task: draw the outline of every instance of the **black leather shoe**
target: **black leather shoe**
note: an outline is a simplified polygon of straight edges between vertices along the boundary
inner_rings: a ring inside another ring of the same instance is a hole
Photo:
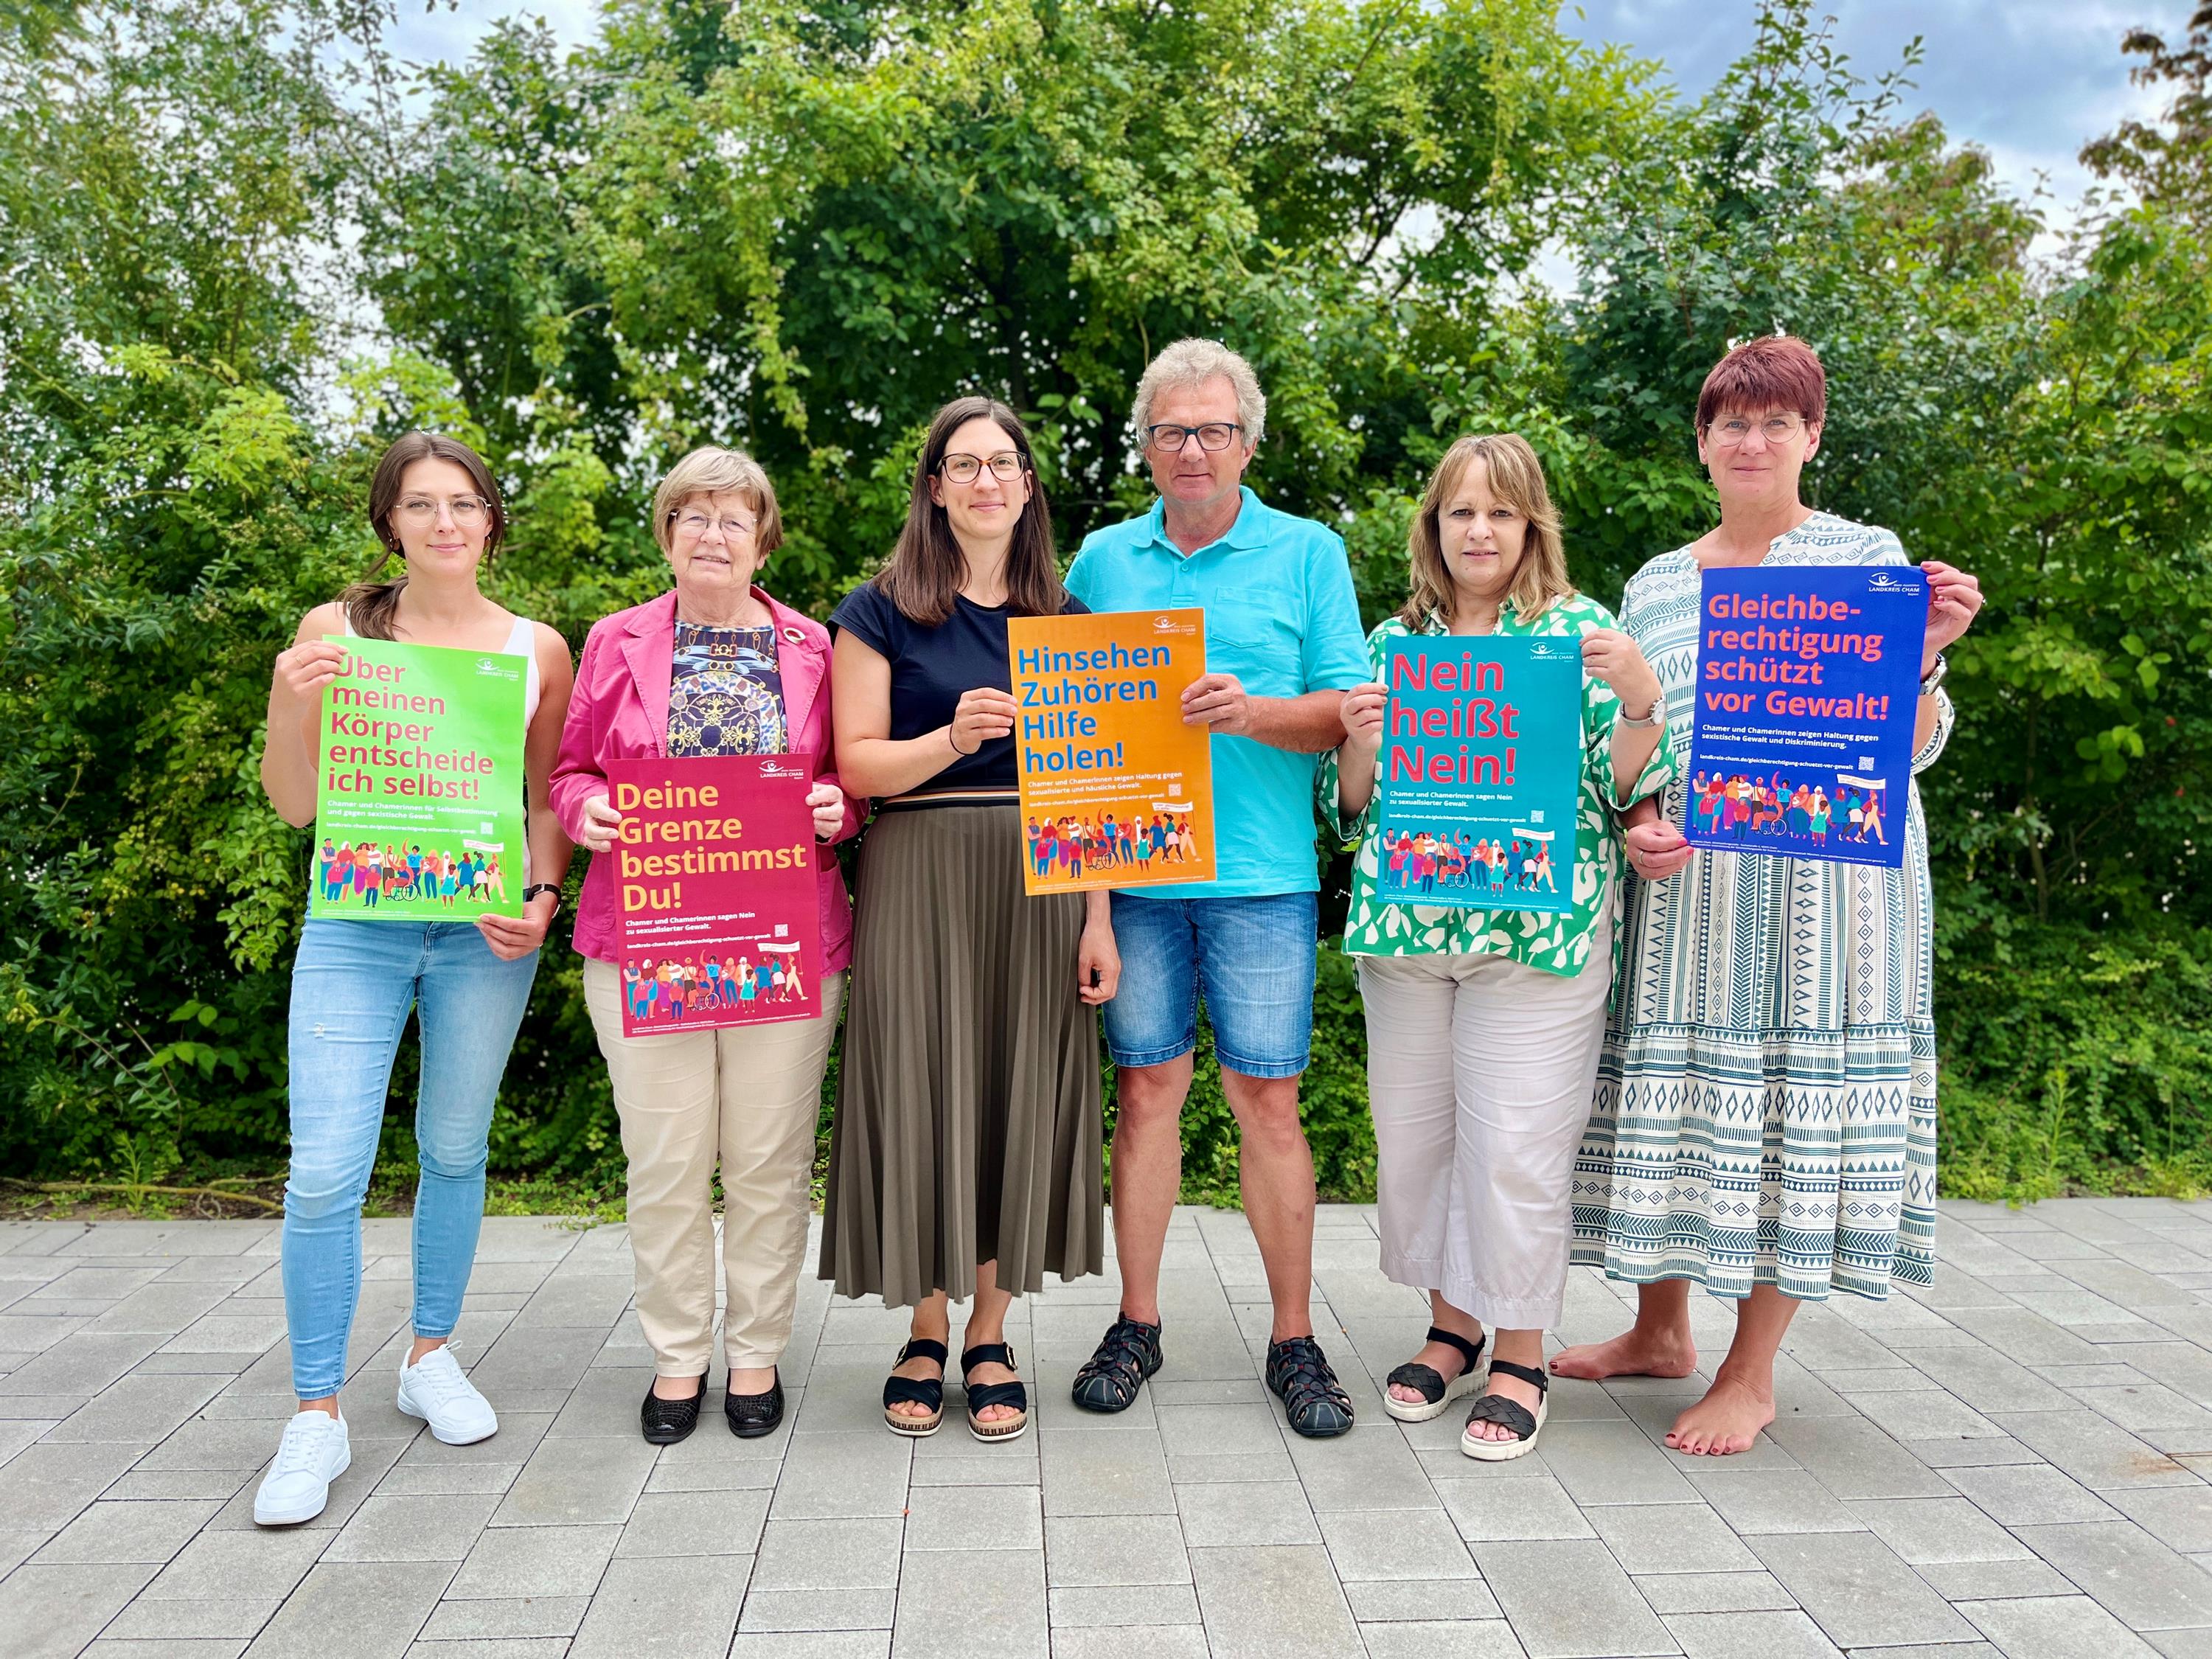
[[[763,1394],[743,1395],[726,1391],[724,1412],[732,1434],[743,1438],[761,1437],[773,1433],[781,1422],[785,1409],[785,1396],[779,1370],[769,1390]]]
[[[706,1375],[700,1375],[696,1394],[689,1400],[671,1400],[659,1397],[649,1389],[640,1411],[644,1439],[655,1445],[672,1444],[684,1440],[694,1431],[708,1388]]]

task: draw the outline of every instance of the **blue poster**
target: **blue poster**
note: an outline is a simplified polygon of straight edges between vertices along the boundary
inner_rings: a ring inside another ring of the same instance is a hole
[[[1927,610],[1927,580],[1917,569],[1899,566],[1790,566],[1709,569],[1703,573],[1695,698],[1684,834],[1696,846],[1899,868]]]
[[[1380,757],[1380,895],[1387,902],[1455,908],[1571,912],[1582,753],[1583,673],[1580,641],[1573,636],[1426,635],[1392,639],[1384,665],[1389,696]]]

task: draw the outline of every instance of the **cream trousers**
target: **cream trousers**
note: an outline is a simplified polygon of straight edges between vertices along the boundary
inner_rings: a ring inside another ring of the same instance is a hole
[[[582,969],[586,1004],[609,1072],[629,1168],[628,1218],[641,1324],[661,1376],[702,1376],[711,1359],[716,1291],[712,1182],[719,1159],[723,1194],[724,1353],[732,1369],[773,1366],[788,1345],[805,1249],[821,1085],[841,1006],[845,975],[824,974],[820,982],[823,1012],[817,1018],[635,1037],[623,1036],[619,972],[616,965],[586,957]]]
[[[1591,1107],[1610,980],[1610,926],[1601,922],[1583,973],[1565,979],[1498,957],[1471,954],[1358,958],[1368,1029],[1370,1102],[1378,1147],[1378,1219],[1382,1271],[1395,1282],[1433,1291],[1489,1327],[1515,1330],[1549,1328],[1560,1316],[1569,1259],[1571,1168]]]

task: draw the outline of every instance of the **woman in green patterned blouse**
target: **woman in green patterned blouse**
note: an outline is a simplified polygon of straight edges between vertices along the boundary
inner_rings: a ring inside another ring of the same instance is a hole
[[[1404,610],[1374,629],[1368,644],[1378,680],[1346,695],[1344,744],[1323,762],[1317,788],[1324,819],[1358,854],[1345,949],[1357,956],[1369,1030],[1370,1101],[1377,1133],[1382,1269],[1394,1280],[1429,1292],[1433,1321],[1425,1347],[1389,1376],[1385,1407],[1401,1421],[1427,1420],[1471,1389],[1486,1325],[1498,1339],[1487,1387],[1469,1416],[1461,1449],[1486,1462],[1517,1457],[1532,1447],[1544,1414],[1543,1332],[1560,1314],[1568,1256],[1570,1180],[1577,1140],[1589,1113],[1611,975],[1610,937],[1621,844],[1614,814],[1663,787],[1674,770],[1655,672],[1607,611],[1570,586],[1555,514],[1534,452],[1517,435],[1464,437],[1448,452],[1431,481],[1409,537],[1412,593]],[[1389,640],[1414,633],[1581,636],[1583,663],[1580,784],[1571,872],[1572,909],[1564,914],[1383,901],[1376,797],[1386,690],[1379,680]]]

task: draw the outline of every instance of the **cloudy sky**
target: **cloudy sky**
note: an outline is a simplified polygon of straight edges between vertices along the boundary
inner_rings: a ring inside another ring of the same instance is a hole
[[[2082,143],[2129,112],[2153,112],[2156,98],[2130,86],[2118,43],[2129,27],[2140,23],[2179,35],[2191,0],[1830,0],[1838,43],[1869,78],[1897,64],[1905,45],[1917,33],[1926,48],[1907,106],[1936,110],[1953,134],[1990,149],[2005,179],[2024,192],[2044,173],[2061,204],[2072,200],[2088,179],[2075,157]],[[1663,62],[1684,91],[1703,92],[1750,40],[1754,0],[1566,0],[1559,14],[1565,33],[1629,45]],[[524,0],[518,5],[471,0],[424,12],[419,0],[401,0],[399,50],[410,59],[463,59],[489,19],[517,10],[546,15],[563,40],[580,42],[592,32],[595,0]]]

